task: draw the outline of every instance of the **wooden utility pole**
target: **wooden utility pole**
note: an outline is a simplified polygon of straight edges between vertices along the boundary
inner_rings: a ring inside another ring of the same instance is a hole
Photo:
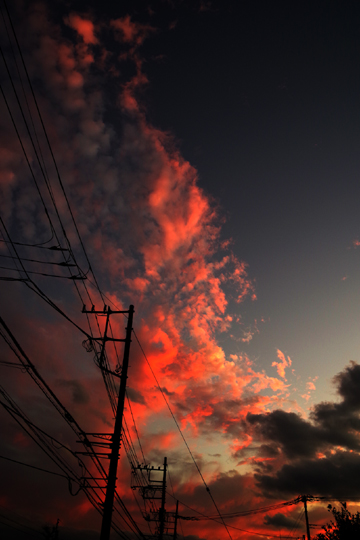
[[[165,509],[166,487],[166,479],[167,463],[167,459],[165,456],[164,458],[163,473],[162,488],[162,492],[161,507],[159,511],[159,518],[160,522],[159,533],[159,540],[163,540],[165,524]]]
[[[180,501],[176,500],[176,510],[175,514],[174,529],[174,533],[173,540],[177,540],[177,528],[178,514],[178,510],[179,502]]]
[[[310,532],[308,516],[307,507],[307,497],[305,494],[302,498],[302,500],[304,503],[305,516],[306,524],[307,536],[307,540],[311,540],[310,536]]]
[[[83,312],[86,313],[101,314],[106,315],[106,320],[104,338],[93,338],[97,341],[102,340],[102,346],[99,364],[100,368],[108,371],[104,365],[106,341],[124,341],[124,352],[120,380],[120,384],[114,430],[111,441],[111,449],[109,469],[106,490],[100,540],[109,540],[110,536],[114,500],[116,485],[116,478],[119,454],[125,397],[131,338],[134,308],[131,304],[128,311],[112,311],[109,307],[106,312],[106,305],[103,312],[93,310],[87,311],[84,305]],[[128,314],[128,323],[126,329],[126,335],[125,339],[117,339],[107,337],[107,333],[110,315],[116,313],[124,313]]]

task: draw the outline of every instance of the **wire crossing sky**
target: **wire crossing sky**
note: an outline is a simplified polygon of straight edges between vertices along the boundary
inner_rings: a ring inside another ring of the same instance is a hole
[[[98,538],[108,463],[104,457],[112,433],[123,353],[122,342],[108,341],[104,358],[101,349],[107,310],[126,311],[133,303],[135,314],[114,518],[114,537],[132,540],[156,533],[157,501],[144,500],[135,485],[146,491],[147,478],[141,466],[161,466],[166,456],[173,490],[165,505],[171,521],[177,500],[182,504],[179,537],[189,540],[300,537],[306,532],[303,513],[292,502],[307,494],[310,523],[319,527],[328,520],[326,500],[347,501],[352,511],[358,510],[360,457],[359,266],[359,99],[360,9],[355,1],[344,5],[322,2],[235,2],[231,0],[176,0],[105,2],[16,1],[11,4],[0,0],[0,246],[1,420],[0,464],[3,481],[0,504],[10,519],[0,518],[0,533],[20,539],[41,534],[42,528],[60,526],[60,535],[69,540]],[[125,338],[126,316],[113,313],[109,330],[111,340]]]

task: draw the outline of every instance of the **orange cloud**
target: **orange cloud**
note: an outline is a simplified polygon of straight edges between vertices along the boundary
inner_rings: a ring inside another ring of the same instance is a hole
[[[276,367],[279,376],[285,379],[285,370],[286,368],[291,366],[292,362],[289,356],[286,358],[284,354],[278,349],[277,351],[277,355],[280,361],[281,362],[275,362],[275,360],[272,364],[273,367]]]

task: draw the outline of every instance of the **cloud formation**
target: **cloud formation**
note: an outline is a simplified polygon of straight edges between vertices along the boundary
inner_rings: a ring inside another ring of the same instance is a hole
[[[259,471],[255,476],[259,486],[267,492],[277,492],[286,495],[306,492],[319,495],[359,499],[360,491],[353,479],[356,478],[360,461],[360,441],[359,437],[360,423],[360,402],[358,390],[360,379],[360,366],[353,362],[333,379],[341,402],[323,402],[314,406],[308,419],[302,418],[297,414],[280,410],[255,415],[250,413],[247,416],[247,423],[250,427],[254,439],[267,445],[273,453],[274,472],[265,475]]]
[[[283,352],[278,349],[277,351],[277,355],[279,360],[279,362],[273,362],[271,366],[276,367],[278,374],[281,378],[285,379],[285,370],[286,368],[291,366],[292,362],[289,356],[286,357]]]

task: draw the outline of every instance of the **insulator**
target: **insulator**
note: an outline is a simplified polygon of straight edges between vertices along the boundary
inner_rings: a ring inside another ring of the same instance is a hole
[[[83,347],[85,348],[87,352],[92,352],[94,349],[93,343],[91,339],[87,339],[82,342]]]
[[[65,413],[65,417],[68,421],[73,423],[74,421],[74,419],[69,412],[66,411]]]

